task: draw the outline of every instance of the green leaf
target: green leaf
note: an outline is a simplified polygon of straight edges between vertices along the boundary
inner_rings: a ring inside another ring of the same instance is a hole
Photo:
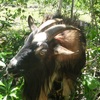
[[[7,100],[7,94],[3,99],[3,100]]]
[[[0,100],[2,100],[3,97],[0,93]]]
[[[11,92],[14,92],[18,90],[20,88],[16,87],[12,89]]]
[[[1,91],[6,92],[6,87],[0,86],[0,93]]]
[[[90,75],[86,75],[88,76],[84,76],[83,85],[88,87],[88,88],[92,90],[98,87],[99,85],[100,87],[100,84],[98,80],[94,77]]]
[[[96,80],[95,78],[93,79],[89,82],[88,86],[90,89],[94,89],[98,87],[99,83],[98,80]]]
[[[5,84],[3,84],[3,83],[0,79],[0,86],[4,86],[5,88]]]
[[[15,93],[11,93],[10,96],[16,98],[18,98],[16,94]]]

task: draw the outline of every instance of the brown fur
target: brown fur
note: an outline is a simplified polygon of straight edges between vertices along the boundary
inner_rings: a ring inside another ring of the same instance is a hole
[[[62,77],[62,82],[63,86],[62,88],[63,90],[62,95],[64,96],[64,100],[68,100],[71,93],[75,90],[74,87],[74,83],[77,78],[80,74],[81,73],[81,69],[85,66],[85,49],[86,43],[85,38],[83,32],[83,27],[85,26],[80,26],[79,20],[75,21],[76,20],[72,21],[70,20],[72,19],[64,19],[63,23],[64,23],[68,25],[72,25],[80,29],[81,29],[81,31],[75,30],[67,30],[63,32],[58,34],[58,35],[54,37],[57,43],[66,48],[69,50],[73,50],[72,51],[77,53],[70,55],[65,56],[67,55],[57,55],[56,59],[58,63],[60,64],[56,66],[60,69],[58,69],[58,72],[60,72],[60,74],[58,73],[57,77]],[[55,16],[51,18],[56,18]],[[47,20],[46,18],[45,22]],[[58,67],[59,66],[61,67]],[[59,76],[60,75],[62,76]]]

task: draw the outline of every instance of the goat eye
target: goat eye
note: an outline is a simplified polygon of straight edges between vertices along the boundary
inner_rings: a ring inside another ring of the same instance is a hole
[[[42,56],[46,54],[47,50],[46,49],[42,49],[40,52],[41,57]]]

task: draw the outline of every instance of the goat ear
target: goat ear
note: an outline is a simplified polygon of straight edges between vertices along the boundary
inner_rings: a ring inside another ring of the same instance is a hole
[[[35,30],[37,28],[35,24],[34,25],[34,20],[30,14],[28,17],[28,24],[31,31]]]

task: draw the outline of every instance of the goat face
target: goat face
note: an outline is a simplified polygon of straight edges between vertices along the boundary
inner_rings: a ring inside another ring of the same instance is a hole
[[[30,68],[35,68],[35,67],[37,64],[41,64],[41,62],[39,61],[41,61],[39,57],[41,55],[38,53],[42,53],[43,55],[43,48],[46,52],[46,50],[48,46],[47,47],[46,43],[43,43],[40,47],[38,43],[39,42],[32,42],[34,36],[33,31],[29,36],[24,45],[15,57],[11,59],[11,60],[8,66],[9,66],[8,71],[8,72],[13,74],[14,76],[18,76],[22,74],[26,73],[30,70],[32,69]],[[35,30],[34,33],[36,32]],[[32,67],[33,65],[34,67]]]
[[[42,65],[41,62],[42,62],[41,59],[41,55],[42,57],[46,54],[48,47],[48,46],[46,42],[44,42],[44,41],[46,37],[44,36],[45,37],[40,37],[34,34],[38,33],[37,32],[37,28],[34,24],[33,20],[31,16],[29,16],[28,21],[29,26],[32,31],[32,32],[25,41],[24,45],[21,49],[17,54],[16,56],[11,59],[9,64],[8,67],[8,72],[13,74],[15,77],[19,77],[20,75],[24,75],[24,73],[28,73],[29,70],[31,70],[31,68],[34,69],[39,65],[41,66]],[[39,37],[39,41],[38,39]]]
[[[28,21],[30,27],[32,31],[32,33],[30,34],[25,42],[24,46],[22,48],[14,58],[12,58],[9,64],[8,71],[9,73],[13,73],[14,76],[16,76],[26,73],[28,73],[29,70],[37,68],[37,66],[39,66],[43,65],[43,61],[46,55],[48,56],[46,58],[50,57],[51,55],[53,56],[61,53],[64,54],[71,54],[75,53],[71,51],[66,49],[67,50],[63,50],[66,48],[63,49],[63,47],[58,45],[54,48],[52,47],[55,45],[54,41],[52,46],[51,44],[53,43],[51,42],[58,33],[63,31],[67,29],[77,29],[71,26],[67,26],[63,24],[56,25],[52,26],[54,24],[58,23],[62,21],[62,19],[49,20],[41,25],[38,29],[37,29],[35,25],[33,25],[33,20],[31,16],[29,16]]]

